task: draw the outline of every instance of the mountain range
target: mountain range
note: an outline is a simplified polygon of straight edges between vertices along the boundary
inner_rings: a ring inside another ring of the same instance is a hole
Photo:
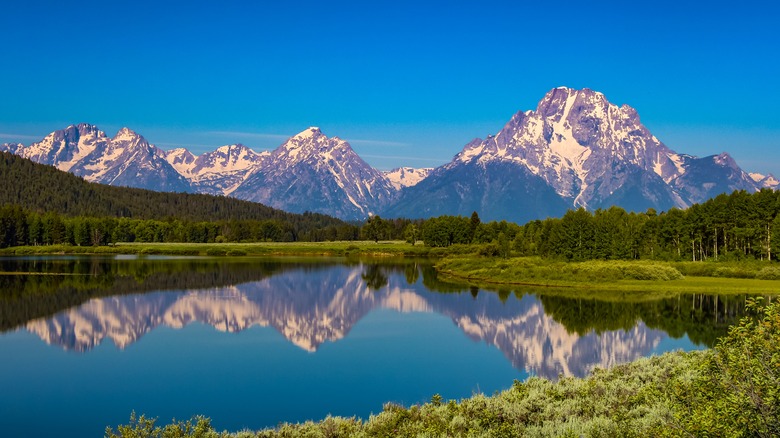
[[[469,142],[449,163],[434,169],[399,168],[385,173],[371,167],[342,138],[325,136],[319,128],[311,127],[292,137],[273,151],[256,152],[242,144],[226,145],[196,157],[184,147],[167,151],[159,149],[128,128],[122,128],[112,139],[92,124],[72,125],[30,145],[5,143],[0,149],[81,176],[88,181],[163,191],[214,194],[258,202],[293,213],[318,212],[349,220],[363,220],[374,213],[382,216],[420,218],[445,214],[470,215],[474,210],[485,220],[510,220],[520,223],[539,218],[562,215],[567,209],[582,207],[592,210],[616,205],[631,210],[682,208],[734,190],[756,191],[764,187],[777,188],[780,183],[772,176],[744,172],[727,152],[703,158],[671,151],[640,122],[637,111],[627,105],[615,106],[600,92],[559,87],[548,92],[534,110],[517,112],[497,134]]]

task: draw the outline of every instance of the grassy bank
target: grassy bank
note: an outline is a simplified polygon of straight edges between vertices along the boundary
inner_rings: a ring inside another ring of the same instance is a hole
[[[130,424],[107,430],[107,438],[152,437],[378,437],[411,436],[572,437],[599,437],[758,436],[779,436],[780,428],[780,304],[776,303],[763,307],[758,299],[748,304],[757,317],[746,317],[712,350],[688,353],[678,352],[642,359],[606,370],[596,370],[587,378],[563,378],[555,382],[533,377],[525,382],[515,381],[511,388],[492,396],[476,395],[468,399],[445,401],[435,394],[429,403],[407,407],[387,403],[381,412],[366,420],[330,417],[317,423],[285,424],[273,429],[232,433],[215,431],[208,419],[200,417],[159,427],[151,419],[132,417]]]
[[[436,268],[441,278],[494,289],[503,287],[534,286],[587,289],[597,291],[653,292],[657,294],[698,293],[766,293],[771,294],[780,292],[779,268],[767,262],[671,262],[649,261],[607,261],[567,262],[543,259],[535,257],[509,258],[505,259],[471,256],[450,256],[437,261]]]
[[[204,244],[188,243],[120,243],[110,246],[80,246],[62,245],[9,247],[0,250],[0,255],[90,254],[118,254],[208,256],[262,256],[285,255],[316,256],[321,255],[335,256],[356,255],[387,256],[441,256],[449,254],[463,254],[471,252],[472,248],[468,246],[457,246],[449,248],[430,248],[421,244],[413,245],[400,241],[338,241],[336,242],[303,242],[233,243],[208,243]]]
[[[477,255],[484,245],[454,245],[444,248],[433,248],[421,244],[413,245],[400,241],[338,241],[334,242],[250,243],[215,243],[199,244],[177,243],[120,243],[110,246],[76,246],[64,245],[11,247],[0,249],[0,256],[49,255],[110,255],[115,254],[193,256],[316,256],[423,257],[439,259],[435,264],[441,280],[493,289],[513,288],[518,286],[552,288],[558,291],[575,287],[579,289],[578,295],[592,291],[594,296],[611,292],[652,292],[658,297],[682,293],[757,293],[770,294],[780,292],[780,266],[774,263],[758,261],[722,262],[682,262],[602,260],[571,262],[535,257],[487,257]]]

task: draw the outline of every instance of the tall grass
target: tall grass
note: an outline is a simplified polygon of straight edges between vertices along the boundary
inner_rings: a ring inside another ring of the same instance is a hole
[[[464,258],[450,257],[439,261],[435,266],[442,272],[469,279],[500,283],[517,284],[547,282],[578,282],[603,283],[624,280],[644,280],[665,281],[682,279],[683,275],[671,265],[654,262],[632,261],[604,261],[570,262],[544,260],[538,257],[501,259],[473,257]]]

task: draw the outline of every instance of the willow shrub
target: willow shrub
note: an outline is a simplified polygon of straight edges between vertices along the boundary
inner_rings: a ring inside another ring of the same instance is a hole
[[[780,436],[780,302],[764,305],[762,298],[748,301],[747,308],[758,315],[743,318],[738,325],[730,328],[728,335],[721,339],[712,352],[700,365],[700,377],[689,384],[677,387],[677,421],[684,430],[699,436],[724,436],[775,437]]]

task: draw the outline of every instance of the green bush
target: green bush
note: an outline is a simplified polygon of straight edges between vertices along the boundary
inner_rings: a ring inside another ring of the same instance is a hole
[[[736,267],[719,267],[714,270],[712,277],[737,278],[756,278],[756,272],[748,268]]]
[[[698,436],[728,436],[775,437],[780,436],[780,306],[777,302],[764,306],[762,299],[748,300],[747,307],[757,313],[758,317],[744,317],[737,326],[731,327],[727,336],[721,339],[712,354],[705,356],[699,367],[699,375],[689,383],[681,381],[673,391],[677,395],[675,419],[690,434]]]
[[[500,255],[501,251],[497,242],[481,245],[478,251],[478,254],[485,257],[497,257]]]
[[[754,276],[758,279],[769,280],[776,280],[780,279],[780,268],[776,267],[764,267]]]

